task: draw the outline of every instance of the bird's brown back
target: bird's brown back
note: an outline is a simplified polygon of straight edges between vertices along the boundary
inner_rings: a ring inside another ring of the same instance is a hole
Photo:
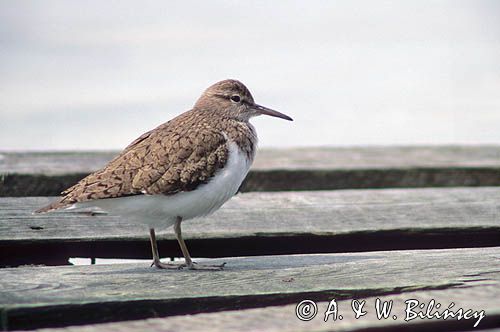
[[[229,152],[227,143],[228,139],[234,141],[250,159],[254,157],[256,137],[253,127],[249,124],[225,117],[216,116],[208,110],[196,109],[184,113],[144,134],[127,146],[124,151],[110,162],[103,168],[91,174],[63,192],[61,199],[35,212],[46,212],[81,202],[97,199],[104,199],[143,194],[156,194],[171,195],[178,192],[194,190],[200,185],[208,182],[219,169],[223,168],[227,161]]]

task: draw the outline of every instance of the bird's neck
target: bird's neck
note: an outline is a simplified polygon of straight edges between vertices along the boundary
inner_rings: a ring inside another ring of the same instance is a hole
[[[235,142],[243,153],[245,153],[249,161],[252,162],[254,158],[257,146],[258,141],[256,132],[254,127],[248,122],[243,122],[235,120],[228,120],[219,124],[220,130],[224,132],[227,136],[230,141]]]

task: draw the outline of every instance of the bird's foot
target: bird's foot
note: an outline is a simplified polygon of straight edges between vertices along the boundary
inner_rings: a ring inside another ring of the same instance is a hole
[[[191,262],[191,264],[184,263],[162,263],[162,262],[158,260],[159,261],[152,261],[154,262],[150,265],[157,267],[155,268],[164,269],[176,269],[178,270],[186,268],[192,270],[207,270],[216,271],[223,270],[223,269],[226,264],[227,263],[223,263],[218,265],[211,265],[199,264],[195,262]]]
[[[158,260],[159,261],[154,260],[151,265],[151,267],[155,266],[156,268],[161,269],[175,269],[179,270],[187,266],[183,263],[164,263]]]
[[[200,264],[195,262],[191,262],[193,263],[189,265],[186,265],[188,269],[193,270],[209,270],[216,271],[223,270],[226,264],[225,262],[221,264],[215,265],[210,265]]]

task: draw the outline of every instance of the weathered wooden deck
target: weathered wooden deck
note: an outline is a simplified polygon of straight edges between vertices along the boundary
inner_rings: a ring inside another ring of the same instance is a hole
[[[212,216],[203,219],[185,222],[184,233],[193,255],[197,257],[226,257],[230,247],[230,256],[367,251],[382,250],[500,246],[500,226],[498,218],[500,209],[500,188],[490,187],[477,188],[353,190],[296,192],[254,193],[239,194]],[[113,258],[150,258],[150,251],[147,229],[122,217],[106,215],[94,215],[84,212],[59,212],[51,214],[33,215],[32,211],[48,202],[51,198],[33,197],[19,198],[0,198],[0,266],[13,266],[23,264],[66,264],[69,257]],[[159,247],[164,256],[182,256],[171,229],[160,234]]]
[[[281,256],[269,256],[217,259],[217,262],[227,262],[227,268],[221,272],[179,271],[162,271],[151,268],[146,264],[97,265],[66,267],[26,267],[0,270],[2,289],[0,293],[0,304],[5,327],[13,329],[26,329],[47,325],[68,325],[197,313],[291,304],[295,304],[306,298],[317,301],[359,299],[407,292],[456,289],[455,297],[461,299],[466,309],[476,304],[473,308],[486,311],[488,320],[500,320],[500,308],[498,304],[500,285],[499,248],[477,248],[471,249],[427,250]],[[485,291],[479,286],[487,286],[490,302],[473,300],[469,303],[467,297],[461,298],[456,295],[468,288],[475,287],[465,294],[472,297],[483,296]],[[443,297],[444,305],[448,305],[453,300]],[[472,327],[471,321],[462,325]],[[293,308],[289,313],[290,318],[294,313]],[[205,330],[205,326],[201,325],[199,330]]]
[[[500,148],[496,146],[463,147],[459,146],[435,147],[381,147],[359,148],[308,148],[284,150],[260,150],[251,171],[241,188],[242,192],[255,191],[312,190],[382,188],[439,187],[468,186],[500,186]],[[5,174],[0,180],[0,196],[54,196],[86,175],[102,166],[116,155],[116,152],[100,152],[6,153],[2,152],[0,156],[0,174]]]
[[[317,149],[302,158],[296,150],[262,153],[243,191],[211,217],[186,223],[183,229],[191,252],[198,261],[209,259],[227,263],[226,270],[218,272],[186,271],[162,271],[150,268],[148,262],[127,264],[75,266],[67,265],[69,257],[150,259],[150,250],[146,230],[123,217],[79,211],[69,211],[33,216],[32,211],[52,199],[38,195],[55,195],[58,186],[67,185],[106,162],[113,153],[1,154],[0,173],[8,173],[0,184],[0,250],[0,309],[0,327],[4,330],[32,329],[63,326],[72,331],[120,330],[205,331],[239,330],[244,331],[372,331],[431,330],[448,331],[490,329],[500,326],[500,186],[500,147]],[[453,309],[484,311],[484,317],[474,329],[477,319],[416,319],[405,322],[405,302],[415,298],[426,304],[433,298],[445,308],[454,303]],[[170,229],[160,234],[160,252],[163,257],[178,257],[181,253]],[[312,321],[301,321],[296,316],[296,304],[305,299],[317,301],[318,314]],[[373,309],[377,298],[395,301],[389,319],[377,319]],[[331,299],[336,299],[342,319],[323,321],[324,314]],[[355,319],[351,304],[352,299],[365,300],[366,316]],[[352,188],[348,190],[316,190]],[[277,192],[247,192],[258,190]]]

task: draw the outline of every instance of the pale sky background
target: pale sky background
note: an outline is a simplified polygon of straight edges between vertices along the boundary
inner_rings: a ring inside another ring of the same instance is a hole
[[[228,78],[238,78],[250,88],[257,102],[290,115],[296,122],[262,117],[254,120],[262,147],[436,144],[500,144],[500,1],[181,1],[12,1],[0,1],[0,150],[86,150],[121,149],[142,133],[189,109],[204,89],[216,81]]]

